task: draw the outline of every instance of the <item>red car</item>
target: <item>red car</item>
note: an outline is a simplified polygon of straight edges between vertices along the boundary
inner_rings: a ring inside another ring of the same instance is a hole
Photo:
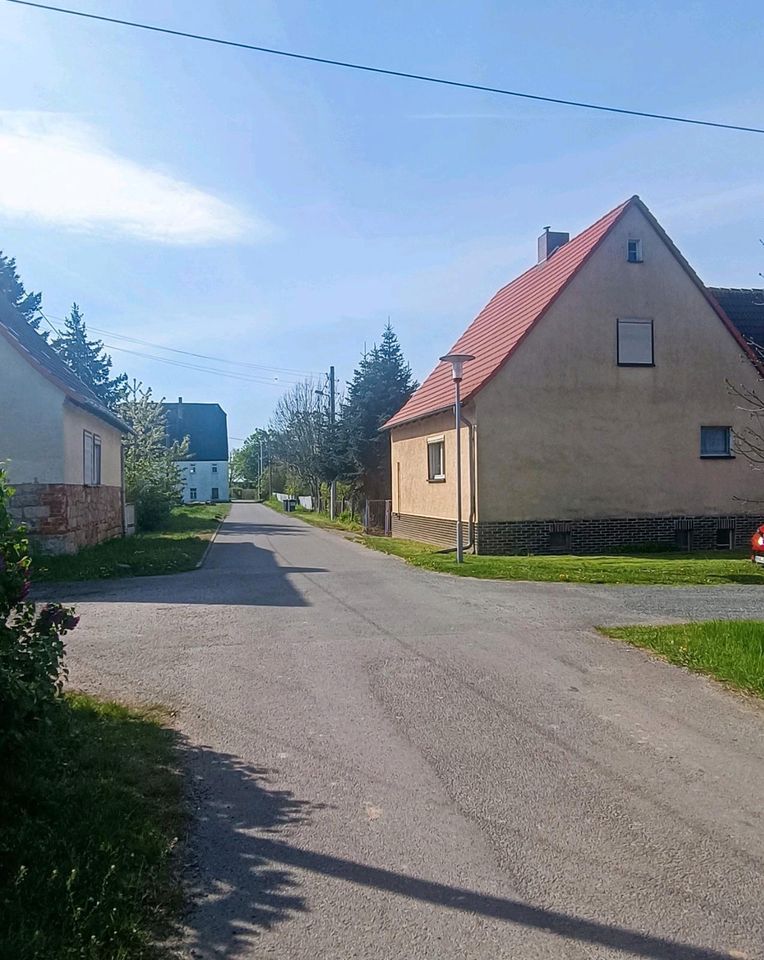
[[[752,554],[751,559],[753,563],[764,564],[764,525],[761,525],[753,535],[751,540]]]

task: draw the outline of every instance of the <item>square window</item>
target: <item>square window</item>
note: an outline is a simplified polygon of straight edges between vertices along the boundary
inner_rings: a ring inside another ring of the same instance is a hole
[[[445,442],[443,438],[427,441],[428,463],[428,481],[441,481],[445,480]]]
[[[728,458],[732,457],[731,442],[731,426],[701,426],[701,435],[700,456],[707,458]]]
[[[617,324],[617,361],[619,365],[628,366],[654,366],[654,352],[653,321],[648,319],[618,319]]]
[[[569,551],[571,547],[571,531],[554,531],[549,533],[549,547],[551,550],[562,551]]]
[[[638,263],[642,262],[642,247],[640,239],[629,239],[627,245],[627,260],[631,263]]]
[[[197,500],[197,488],[191,487],[189,491],[189,499],[193,501]]]
[[[733,529],[728,527],[718,527],[716,531],[715,544],[717,549],[729,550],[733,549],[734,544]]]

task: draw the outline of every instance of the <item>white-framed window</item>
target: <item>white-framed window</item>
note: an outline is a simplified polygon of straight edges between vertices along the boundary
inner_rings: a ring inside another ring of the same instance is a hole
[[[193,501],[197,500],[197,488],[193,487],[192,486],[189,490],[189,499]]]
[[[214,475],[218,473],[218,465],[216,464],[212,464],[211,471]]]
[[[653,321],[649,319],[626,318],[617,320],[617,364],[623,366],[654,366],[654,342]]]
[[[730,426],[701,426],[700,449],[700,457],[705,458],[730,458],[732,454],[732,430]]]
[[[629,239],[627,242],[627,261],[631,263],[639,263],[643,261],[642,250],[642,241],[639,239]]]
[[[445,481],[445,439],[442,437],[428,438],[427,443],[428,473],[428,480],[432,482]]]
[[[88,486],[101,485],[101,439],[99,435],[90,432],[84,429],[83,434],[83,484]]]

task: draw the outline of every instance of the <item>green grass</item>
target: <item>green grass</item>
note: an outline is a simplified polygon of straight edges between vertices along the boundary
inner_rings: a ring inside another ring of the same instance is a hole
[[[346,514],[342,514],[332,521],[327,514],[306,510],[298,505],[290,515],[295,516],[314,526],[348,532],[361,532],[363,528],[360,522]],[[279,512],[283,513],[283,506],[275,497],[264,501],[266,505]]]
[[[81,695],[67,696],[50,727],[41,729],[15,758],[3,759],[3,786],[0,792],[0,957],[16,960],[143,960],[163,956],[156,941],[167,933],[181,902],[173,851],[183,824],[181,776],[176,769],[175,738],[157,711],[134,710]]]
[[[174,507],[168,525],[160,530],[105,542],[92,547],[85,547],[74,556],[34,556],[33,581],[75,581],[132,576],[143,576],[181,572],[193,569],[202,557],[209,541],[221,519],[227,515],[231,505],[223,503]]]
[[[747,692],[764,697],[764,621],[744,621],[714,621],[665,626],[647,626],[600,628],[604,635],[652,650],[668,661],[714,677]]]
[[[764,568],[751,564],[747,553],[665,553],[621,554],[602,556],[480,556],[466,555],[463,565],[456,565],[453,553],[441,553],[431,545],[391,538],[366,536],[362,538],[365,544],[374,549],[400,557],[415,566],[430,570],[462,576],[488,579],[617,584],[664,584],[668,585],[741,583],[764,584]]]

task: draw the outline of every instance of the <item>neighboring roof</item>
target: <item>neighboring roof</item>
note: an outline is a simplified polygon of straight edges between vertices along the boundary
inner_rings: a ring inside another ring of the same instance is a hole
[[[471,354],[476,358],[465,365],[461,391],[463,401],[469,400],[500,370],[533,326],[537,323],[630,206],[637,206],[653,227],[743,350],[763,373],[764,350],[759,357],[744,335],[705,286],[643,202],[635,195],[609,212],[586,230],[556,250],[547,260],[535,265],[499,291],[482,310],[449,352]],[[385,429],[448,409],[453,405],[453,385],[450,365],[441,361],[402,408],[383,425]]]
[[[764,360],[764,289],[719,288],[711,287],[709,291],[746,341],[752,345],[760,359]]]
[[[638,198],[634,197],[615,208],[586,230],[556,250],[547,260],[535,265],[496,293],[449,352],[471,354],[476,358],[465,365],[462,386],[462,399],[466,402],[496,374],[531,328],[541,317],[628,207]],[[441,362],[406,403],[384,426],[386,428],[449,408],[453,403],[453,387],[450,364]]]
[[[185,460],[190,461],[214,461],[227,462],[228,456],[227,416],[218,403],[193,403],[179,402],[162,404],[165,409],[168,443],[181,442],[185,437],[189,437],[189,453]]]
[[[32,327],[4,297],[0,296],[0,333],[25,359],[32,366],[63,392],[71,402],[97,417],[124,433],[131,432],[129,426],[112,411],[107,408],[96,394],[76,376],[41,335],[36,332]]]

